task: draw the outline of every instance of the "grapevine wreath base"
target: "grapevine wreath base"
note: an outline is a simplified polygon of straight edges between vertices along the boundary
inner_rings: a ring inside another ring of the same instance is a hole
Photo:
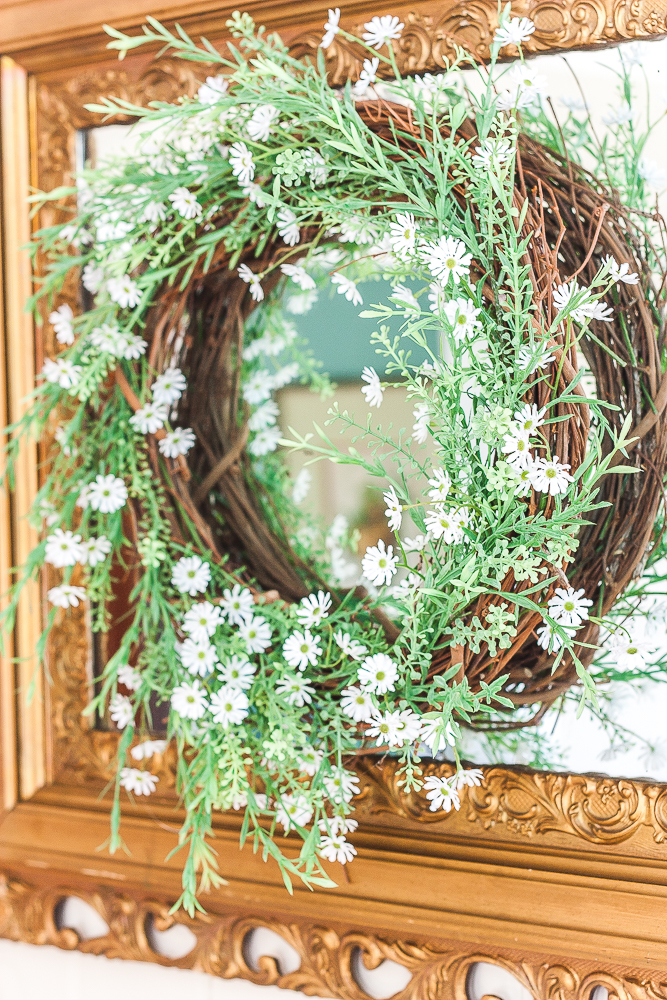
[[[616,196],[585,171],[524,135],[520,140],[514,203],[519,210],[528,201],[521,234],[534,233],[529,252],[535,307],[535,335],[543,337],[557,311],[550,296],[555,283],[592,280],[608,253],[641,273],[640,284],[618,284],[619,305],[611,322],[593,321],[580,346],[597,386],[597,398],[615,405],[607,419],[619,431],[625,414],[633,416],[629,462],[644,474],[605,476],[598,499],[608,504],[594,511],[583,528],[568,582],[560,566],[551,567],[560,584],[584,589],[602,617],[641,566],[651,540],[667,461],[667,434],[663,413],[667,396],[667,377],[661,374],[656,321],[646,301],[645,288],[651,277],[641,265],[638,233]],[[261,488],[245,452],[248,420],[240,420],[239,373],[245,320],[255,307],[247,283],[227,267],[230,255],[220,245],[208,267],[196,267],[185,285],[167,285],[151,311],[145,335],[150,342],[149,364],[159,372],[173,365],[187,372],[195,391],[186,395],[179,408],[179,421],[193,428],[198,441],[186,459],[170,460],[167,478],[153,438],[149,448],[155,476],[162,478],[173,503],[173,540],[183,543],[179,509],[182,504],[196,526],[203,546],[216,561],[225,553],[269,594],[268,600],[298,601],[318,586],[328,588],[267,524],[257,497]],[[572,655],[565,654],[554,671],[551,656],[535,644],[535,629],[542,619],[537,613],[524,615],[511,647],[491,656],[486,645],[475,655],[468,648],[444,647],[433,656],[431,676],[444,672],[456,661],[473,687],[506,671],[504,690],[515,706],[542,704],[531,720],[506,723],[511,727],[533,724],[553,701],[577,680]],[[576,470],[584,459],[590,418],[581,381],[574,386],[571,401],[559,403],[555,413],[568,418],[553,425],[551,450]],[[576,346],[565,347],[562,328],[547,344],[552,354],[549,371],[558,382],[535,378],[524,400],[543,408],[554,395],[564,394],[578,372]],[[356,105],[361,119],[379,136],[418,134],[410,109],[379,100]],[[282,240],[272,240],[258,259],[250,245],[238,260],[258,272],[284,257],[288,249]],[[599,627],[589,622],[577,635],[576,653],[584,666],[592,661]],[[213,514],[209,496],[213,488],[224,498],[224,530]],[[116,376],[129,404],[135,411],[142,405],[118,369]],[[466,618],[482,618],[491,598],[485,595],[469,606]],[[530,583],[516,584],[511,569],[502,585],[503,595],[522,592]],[[469,119],[459,127],[464,140],[475,138],[475,126]],[[399,630],[380,614],[388,636],[400,644]],[[175,349],[173,332],[183,326],[184,335]],[[454,191],[462,203],[467,194],[461,184]],[[535,513],[537,498],[533,493],[527,511]],[[225,224],[223,209],[213,224]],[[304,243],[315,235],[308,230]]]

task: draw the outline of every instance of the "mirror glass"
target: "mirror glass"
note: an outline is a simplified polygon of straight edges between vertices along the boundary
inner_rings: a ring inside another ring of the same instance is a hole
[[[667,736],[664,723],[667,711],[667,667],[661,681],[646,681],[640,686],[618,685],[608,694],[604,692],[606,723],[587,709],[579,719],[575,697],[550,711],[536,730],[518,730],[491,746],[482,734],[470,733],[466,742],[469,761],[544,766],[559,770],[667,780]],[[582,119],[589,113],[598,138],[604,142],[604,132],[629,114],[617,91],[620,58],[632,66],[633,96],[632,126],[645,132],[647,120],[655,124],[644,148],[644,161],[654,183],[657,209],[667,209],[667,39],[610,49],[540,56],[530,61],[530,66],[542,79],[546,100],[560,122],[570,115]],[[280,422],[283,435],[291,437],[290,428],[303,436],[312,430],[313,420],[323,428],[333,397],[363,423],[370,411],[361,393],[363,366],[379,366],[374,347],[369,342],[372,325],[358,316],[359,311],[332,287],[316,297],[292,292],[284,310],[298,335],[306,338],[322,369],[336,385],[335,396],[322,398],[306,387],[291,384],[279,391]],[[301,476],[303,504],[334,536],[342,517],[353,533],[353,546],[346,552],[340,570],[340,583],[348,586],[357,580],[364,548],[383,537],[389,545],[393,540],[384,515],[381,486],[360,469],[323,462],[310,464],[302,452],[285,458],[294,477],[305,468]],[[98,166],[132,149],[140,140],[141,128],[113,125],[88,130],[79,134],[79,165]],[[667,595],[656,594],[652,616],[642,624],[642,635],[655,651],[651,662],[667,661]],[[402,389],[388,389],[382,407],[381,424],[410,432],[415,419],[412,405]],[[101,667],[109,651],[102,647],[98,642],[98,661]],[[365,302],[374,302],[373,291],[361,286]]]

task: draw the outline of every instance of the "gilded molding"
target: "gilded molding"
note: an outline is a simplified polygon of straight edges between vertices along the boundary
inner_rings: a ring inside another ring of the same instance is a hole
[[[524,837],[554,833],[567,834],[592,844],[609,845],[625,843],[648,831],[656,844],[663,844],[667,836],[667,786],[597,775],[584,775],[534,771],[492,766],[483,768],[484,777],[482,785],[461,789],[461,814],[471,823],[478,824],[488,832],[499,826]],[[444,830],[455,821],[456,813],[431,812],[424,793],[407,792],[400,785],[395,761],[385,760],[380,765],[364,762],[360,767],[363,778],[359,807],[368,818],[386,811],[420,823],[441,824]],[[424,768],[425,774],[452,774],[452,765],[434,763]]]
[[[286,923],[272,918],[226,914],[169,915],[169,905],[154,899],[140,898],[103,887],[87,892],[65,882],[39,886],[13,874],[0,877],[0,937],[35,944],[52,944],[64,949],[197,970],[222,978],[243,978],[260,985],[274,985],[312,995],[353,1000],[367,1000],[367,995],[354,979],[355,960],[359,954],[367,969],[375,969],[386,959],[408,968],[413,977],[404,990],[394,995],[396,1000],[467,1000],[466,984],[472,967],[479,962],[490,963],[512,974],[537,1000],[589,1000],[596,985],[608,988],[610,1000],[667,1000],[667,977],[653,970],[645,972],[617,967],[612,972],[592,962],[550,960],[454,942],[419,942],[302,921]],[[275,959],[267,955],[259,958],[257,970],[247,963],[244,945],[249,934],[257,928],[269,928],[290,944],[301,958],[298,970],[284,974]],[[73,894],[82,899],[101,915],[110,930],[104,936],[83,942],[74,930],[57,926],[57,903]],[[175,961],[160,956],[151,946],[150,921],[161,932],[180,922],[194,933],[196,942],[190,954]]]
[[[651,38],[667,33],[667,3],[662,0],[552,0],[520,1],[512,4],[513,16],[530,16],[537,28],[522,48],[527,55],[610,45],[626,40]],[[433,73],[445,69],[454,56],[456,45],[464,48],[479,60],[488,59],[490,46],[498,21],[498,5],[492,0],[468,0],[468,2],[445,5],[432,14],[418,12],[400,13],[405,26],[400,39],[394,46],[396,61],[402,75],[428,72]],[[339,86],[350,78],[357,79],[366,51],[338,35],[324,54],[331,82]],[[315,58],[323,32],[308,31],[298,36],[290,45],[290,52],[296,58]],[[509,45],[501,53],[506,57],[517,57],[517,48]],[[349,32],[361,37],[363,25],[346,26]],[[392,76],[391,69],[385,66],[384,76]]]

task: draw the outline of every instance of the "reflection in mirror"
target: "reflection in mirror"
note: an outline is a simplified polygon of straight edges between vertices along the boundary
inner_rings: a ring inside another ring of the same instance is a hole
[[[536,734],[519,731],[492,747],[482,734],[469,733],[465,750],[467,758],[476,762],[495,761],[553,767],[577,772],[602,771],[614,775],[667,780],[667,746],[662,737],[667,700],[665,683],[647,680],[639,684],[616,686],[606,705],[612,725],[601,725],[593,712],[576,719],[575,701],[557,705],[546,717]],[[625,116],[629,127],[645,128],[646,115],[658,123],[644,147],[639,168],[656,187],[656,196],[665,185],[667,154],[665,113],[667,40],[625,45],[621,49],[541,56],[529,62],[561,123],[585,118],[584,94],[597,136]],[[363,422],[368,411],[360,392],[362,367],[380,364],[368,339],[374,323],[358,318],[358,310],[332,287],[319,292],[317,302],[308,302],[310,292],[289,291],[284,310],[298,337],[303,337],[337,386],[335,397],[341,410],[348,408]],[[286,457],[290,470],[300,484],[302,507],[330,528],[332,549],[337,545],[335,534],[345,517],[349,546],[341,556],[341,582],[353,583],[359,573],[360,553],[381,536],[390,544],[380,487],[361,470],[324,462],[305,466],[303,453]],[[281,434],[291,437],[290,428],[302,435],[312,431],[313,420],[323,428],[333,397],[321,398],[302,386],[291,384],[277,393]],[[102,164],[138,144],[139,131],[125,126],[105,126],[82,133],[79,144],[80,163]],[[389,389],[383,402],[382,423],[410,431],[414,422],[413,407],[400,389]],[[655,599],[655,617],[647,622],[645,640],[655,662],[666,649],[665,622],[667,607],[660,596]],[[632,67],[634,89],[632,114],[615,93],[615,72],[621,58]],[[117,641],[111,633],[105,640],[107,646],[98,650],[98,667],[104,664]],[[376,301],[372,281],[362,288],[365,303]],[[586,392],[594,393],[594,380],[585,376]],[[130,587],[127,581],[120,588],[126,594]],[[377,301],[384,296],[378,287]]]
[[[493,963],[477,962],[471,968],[468,975],[466,986],[466,992],[468,1000],[481,1000],[485,997],[493,997],[502,1000],[532,1000],[532,993],[511,972]],[[595,1000],[603,1000],[596,997]]]
[[[405,990],[412,978],[412,973],[404,966],[386,958],[376,969],[368,969],[363,960],[363,952],[361,948],[355,948],[351,957],[351,969],[353,977],[358,986],[373,1000],[386,1000]]]
[[[301,959],[295,948],[276,932],[266,927],[256,927],[247,934],[243,943],[243,952],[245,960],[250,968],[257,973],[262,969],[260,960],[264,956],[274,958],[282,976],[297,971],[301,964]]]
[[[109,927],[104,919],[93,906],[76,896],[70,896],[63,899],[58,903],[54,916],[55,924],[59,930],[67,928],[75,931],[81,941],[86,941],[105,936],[109,931]]]

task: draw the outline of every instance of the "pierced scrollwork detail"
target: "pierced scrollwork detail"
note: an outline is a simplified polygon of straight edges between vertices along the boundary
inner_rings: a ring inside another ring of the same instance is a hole
[[[569,0],[563,3],[552,0],[520,0],[512,5],[513,16],[529,16],[535,22],[536,30],[523,46],[524,53],[530,54],[614,44],[624,40],[650,38],[667,33],[667,3],[663,0]],[[498,22],[498,6],[490,0],[467,0],[467,2],[448,5],[436,15],[413,12],[401,16],[405,26],[400,39],[395,44],[395,56],[400,71],[403,75],[442,71],[452,60],[458,45],[479,60],[488,59],[490,47]],[[340,85],[350,78],[357,78],[366,51],[338,35],[324,54],[331,83]],[[296,58],[315,58],[322,36],[321,32],[310,31],[299,36],[291,43],[290,52]],[[361,25],[347,27],[350,32],[360,38],[363,29]],[[502,53],[508,57],[516,57],[517,49],[509,45]],[[391,76],[391,67],[386,67],[379,75]]]
[[[350,929],[342,930],[302,921],[286,923],[276,919],[230,913],[223,914],[171,915],[167,903],[99,887],[91,892],[63,882],[37,886],[14,874],[0,874],[0,937],[35,944],[52,944],[64,949],[202,971],[226,979],[243,978],[260,985],[270,985],[343,1000],[368,1000],[354,976],[354,956],[358,952],[369,971],[388,959],[407,968],[413,977],[403,991],[395,995],[398,1000],[467,1000],[466,986],[472,966],[480,962],[493,964],[513,975],[537,1000],[588,1000],[596,985],[608,988],[610,1000],[667,1000],[667,977],[657,972],[618,968],[611,972],[592,962],[551,960],[454,942],[420,942]],[[278,962],[268,955],[261,957],[255,970],[246,961],[244,945],[249,934],[257,928],[270,928],[292,946],[301,958],[297,971],[282,974]],[[57,927],[56,913],[59,902],[71,894],[80,897],[102,917],[110,930],[100,937],[82,942],[75,930]],[[153,950],[147,928],[150,920],[158,930],[167,930],[176,923],[187,925],[197,940],[191,952],[179,959],[167,959]]]

